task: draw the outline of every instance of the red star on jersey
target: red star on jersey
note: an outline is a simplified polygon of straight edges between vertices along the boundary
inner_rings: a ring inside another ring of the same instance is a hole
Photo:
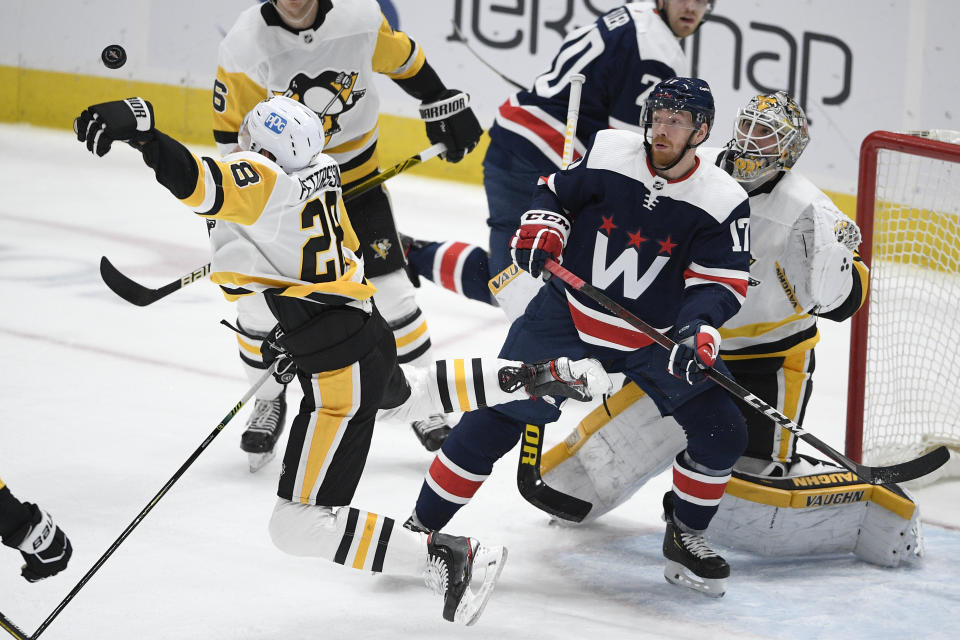
[[[627,246],[635,246],[639,249],[642,243],[647,241],[648,239],[642,235],[642,229],[638,229],[635,233],[628,233],[629,239]]]
[[[679,245],[672,242],[670,236],[666,240],[662,241],[658,240],[657,242],[661,245],[658,253],[667,253],[668,255],[672,255],[672,249]]]
[[[612,217],[608,217],[602,216],[603,222],[600,227],[602,229],[607,232],[608,237],[612,230],[617,228],[617,225],[613,224]]]

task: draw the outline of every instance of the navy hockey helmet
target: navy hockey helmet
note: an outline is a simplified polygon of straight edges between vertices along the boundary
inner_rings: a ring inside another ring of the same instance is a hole
[[[712,127],[715,115],[715,107],[711,89],[705,80],[695,78],[674,77],[664,81],[655,86],[644,102],[641,117],[645,131],[652,123],[653,112],[663,109],[675,111],[686,111],[691,114],[695,128],[699,129],[702,124],[706,123],[708,137]]]

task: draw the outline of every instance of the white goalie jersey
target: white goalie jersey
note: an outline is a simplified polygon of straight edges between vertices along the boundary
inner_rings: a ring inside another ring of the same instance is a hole
[[[199,169],[196,188],[183,202],[198,214],[214,221],[210,232],[213,254],[211,280],[220,285],[228,299],[265,292],[332,304],[349,304],[369,311],[375,288],[365,280],[363,262],[358,250],[358,241],[342,203],[339,167],[330,157],[320,153],[307,168],[288,175],[277,165],[260,154],[239,151],[220,160],[194,157]]]
[[[749,236],[751,259],[749,288],[745,301],[738,312],[719,329],[722,338],[721,351],[724,358],[749,357],[778,357],[813,348],[819,340],[816,324],[817,316],[810,314],[796,297],[797,283],[790,282],[789,265],[803,264],[805,272],[810,272],[809,257],[816,254],[820,247],[805,247],[795,240],[795,227],[802,218],[830,230],[829,237],[817,236],[817,243],[838,245],[833,229],[839,225],[855,225],[825,194],[806,178],[794,172],[787,171],[767,190],[762,187],[750,194],[750,232]],[[861,298],[853,302],[853,309],[859,308],[866,285],[867,268],[858,258],[854,262],[852,250],[841,247],[850,256],[849,271],[836,274],[835,284],[840,296],[855,294]],[[697,151],[703,160],[714,163],[722,149],[708,148]],[[855,277],[861,278],[862,286],[855,288],[850,285]],[[831,300],[836,307],[844,300]]]

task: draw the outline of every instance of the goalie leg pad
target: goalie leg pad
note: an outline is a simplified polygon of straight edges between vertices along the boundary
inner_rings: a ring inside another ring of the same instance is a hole
[[[923,546],[917,505],[908,493],[895,485],[877,486],[862,483],[849,471],[821,462],[812,474],[808,468],[804,475],[780,478],[761,477],[735,471],[707,534],[711,541],[731,548],[749,551],[766,556],[803,556],[834,553],[854,553],[865,562],[890,567],[915,562],[922,556]]]
[[[677,454],[686,446],[685,434],[674,419],[661,417],[656,405],[632,382],[608,399],[611,417],[602,406],[595,409],[561,442],[544,454],[541,469],[544,482],[558,490],[593,503],[593,508],[582,522],[592,521],[627,501],[645,483],[669,467]]]

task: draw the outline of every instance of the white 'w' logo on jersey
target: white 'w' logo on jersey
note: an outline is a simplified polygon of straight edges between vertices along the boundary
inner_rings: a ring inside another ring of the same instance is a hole
[[[637,273],[639,255],[634,247],[629,247],[624,251],[607,267],[606,262],[608,237],[598,231],[593,259],[591,283],[598,288],[605,289],[621,275],[623,276],[624,296],[631,299],[637,299],[652,284],[669,260],[669,256],[658,255],[638,280]]]

